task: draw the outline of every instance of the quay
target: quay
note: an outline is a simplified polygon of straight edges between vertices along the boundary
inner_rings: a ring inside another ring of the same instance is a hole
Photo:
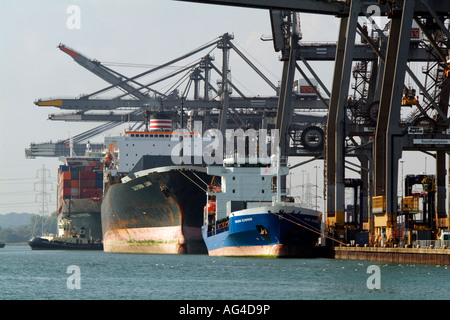
[[[429,264],[436,265],[450,265],[450,249],[421,248],[379,247],[345,247],[333,247],[324,252],[326,257],[337,259],[358,260],[391,263]]]

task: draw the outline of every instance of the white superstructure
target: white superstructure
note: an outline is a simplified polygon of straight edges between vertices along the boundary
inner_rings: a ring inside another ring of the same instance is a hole
[[[127,173],[131,171],[143,156],[147,155],[151,156],[166,157],[166,163],[163,165],[175,165],[180,164],[170,159],[176,160],[180,152],[190,158],[191,155],[194,155],[193,150],[197,149],[202,150],[202,139],[196,134],[191,132],[185,133],[166,131],[149,131],[145,132],[135,131],[126,131],[124,135],[109,137],[105,137],[105,146],[112,155],[112,163],[111,170],[115,170],[119,173]],[[186,164],[201,164],[201,158],[199,163],[193,163],[196,161],[192,156],[191,163],[186,163],[189,161],[183,161]],[[182,133],[184,138],[179,138]]]
[[[247,209],[271,204],[273,200],[274,190],[272,186],[272,178],[277,175],[278,171],[276,164],[268,158],[266,159],[236,158],[224,159],[224,166],[208,166],[208,175],[221,176],[221,188],[220,192],[208,191],[209,195],[216,197],[215,202],[217,206],[216,212],[216,216],[218,220],[229,216],[234,211],[242,209]],[[286,167],[280,167],[279,176],[289,174],[289,169]],[[287,195],[289,190],[280,190],[281,195]]]

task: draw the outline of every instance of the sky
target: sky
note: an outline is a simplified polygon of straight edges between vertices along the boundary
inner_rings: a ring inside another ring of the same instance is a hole
[[[80,133],[100,124],[56,121],[47,120],[49,114],[62,112],[58,109],[37,107],[33,102],[39,98],[58,97],[76,97],[84,93],[90,93],[108,86],[105,82],[73,61],[70,57],[56,48],[61,42],[89,57],[104,62],[114,62],[153,65],[159,65],[178,57],[210,41],[227,32],[234,34],[234,42],[262,71],[276,85],[280,79],[282,64],[270,41],[260,41],[262,35],[271,36],[269,12],[265,10],[191,3],[169,0],[1,0],[0,5],[0,109],[0,214],[19,212],[39,213],[40,207],[38,170],[44,167],[51,173],[48,181],[53,183],[53,190],[49,200],[49,212],[56,209],[56,169],[62,162],[55,158],[25,159],[25,150],[30,144],[61,140]],[[336,17],[301,14],[303,42],[335,42],[340,22]],[[244,92],[249,95],[272,96],[274,91],[235,55],[230,58],[232,79],[242,86]],[[294,177],[291,184],[294,195],[298,193],[305,171],[309,176],[310,182],[314,184],[317,171],[318,193],[323,193],[323,161],[316,161],[293,170]],[[405,158],[404,174],[424,171],[431,172],[434,168],[434,162],[431,157],[421,155],[413,160]],[[331,88],[333,62],[311,62],[312,66],[328,88]],[[129,76],[144,72],[143,68],[122,68],[110,67]],[[73,20],[73,11],[69,11],[74,4],[79,10],[79,20]],[[220,51],[216,51],[216,58],[220,58]],[[349,170],[348,177],[356,177]],[[93,141],[102,142],[101,136]],[[293,159],[292,163],[306,159]]]

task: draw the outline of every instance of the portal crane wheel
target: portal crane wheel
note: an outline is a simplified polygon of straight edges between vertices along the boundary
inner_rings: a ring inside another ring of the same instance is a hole
[[[319,151],[323,149],[324,143],[324,132],[320,127],[316,126],[311,126],[303,130],[301,136],[301,142],[304,148],[310,151]]]
[[[374,125],[377,123],[378,117],[379,101],[373,101],[368,107],[368,119],[370,124]]]

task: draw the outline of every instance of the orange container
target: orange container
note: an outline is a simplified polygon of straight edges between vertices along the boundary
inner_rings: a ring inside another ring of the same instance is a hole
[[[64,171],[66,172],[62,172],[61,177],[62,175],[62,180],[71,180],[71,172],[69,171]]]
[[[64,196],[70,196],[71,194],[71,188],[64,188],[62,189],[60,194],[62,194]]]

